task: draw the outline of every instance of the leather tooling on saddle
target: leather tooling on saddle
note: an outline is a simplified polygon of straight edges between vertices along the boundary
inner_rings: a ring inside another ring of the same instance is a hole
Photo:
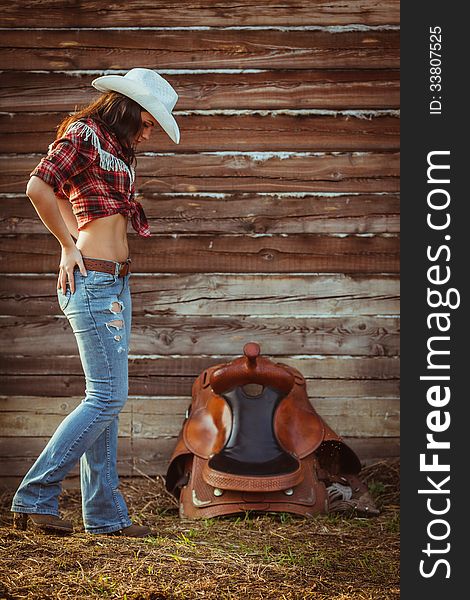
[[[180,516],[186,518],[207,518],[247,511],[288,512],[303,516],[332,512],[352,512],[363,515],[379,514],[366,487],[357,476],[361,468],[359,458],[323,420],[308,400],[305,379],[298,370],[260,355],[260,346],[251,341],[244,348],[244,355],[230,362],[213,366],[203,372],[193,383],[192,402],[183,425],[166,474],[166,488],[178,499]]]

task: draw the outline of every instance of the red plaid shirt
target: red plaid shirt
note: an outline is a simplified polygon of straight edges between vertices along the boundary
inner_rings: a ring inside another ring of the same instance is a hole
[[[54,141],[49,147],[49,152],[40,162],[31,174],[37,176],[53,187],[56,194],[59,198],[71,200],[73,212],[77,220],[79,230],[87,223],[97,218],[120,213],[130,218],[133,228],[142,236],[147,237],[151,235],[149,226],[142,205],[134,199],[134,170],[126,164],[122,148],[117,137],[91,118],[73,122],[62,137]]]

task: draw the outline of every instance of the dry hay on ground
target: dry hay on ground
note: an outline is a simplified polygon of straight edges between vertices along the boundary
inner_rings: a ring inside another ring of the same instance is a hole
[[[326,515],[307,520],[287,514],[253,514],[200,521],[183,521],[178,518],[176,503],[165,491],[161,479],[139,478],[122,482],[122,490],[133,512],[134,521],[150,525],[156,532],[155,537],[142,540],[105,536],[92,536],[83,532],[80,513],[80,496],[78,490],[65,491],[62,498],[61,513],[74,522],[78,532],[69,537],[56,537],[30,531],[12,531],[9,509],[11,494],[3,494],[1,508],[0,599],[53,599],[62,600],[116,598],[127,600],[169,600],[192,599],[215,600],[327,600],[389,600],[399,598],[399,465],[397,461],[386,461],[364,468],[361,474],[382,512],[377,518],[361,518]]]

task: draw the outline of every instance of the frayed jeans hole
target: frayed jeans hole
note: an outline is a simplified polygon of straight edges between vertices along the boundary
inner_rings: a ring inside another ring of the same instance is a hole
[[[113,328],[118,331],[123,329],[124,325],[124,321],[122,320],[113,320],[105,324],[107,328],[110,333],[116,333],[112,331],[112,327]],[[118,341],[120,341],[121,337],[120,335],[115,335],[114,338]]]
[[[122,312],[123,308],[123,304],[122,303],[118,301],[113,301],[110,308],[111,312],[115,313]]]

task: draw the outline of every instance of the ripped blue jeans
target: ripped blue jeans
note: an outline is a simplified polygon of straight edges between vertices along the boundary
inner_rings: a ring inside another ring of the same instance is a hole
[[[34,464],[25,476],[13,499],[11,510],[15,512],[59,515],[58,497],[61,491],[61,482],[79,460],[83,519],[85,530],[91,533],[110,533],[131,525],[126,504],[118,488],[117,460],[118,416],[128,397],[128,354],[131,323],[131,299],[129,287],[130,274],[118,278],[118,262],[114,275],[88,269],[86,278],[77,269],[74,273],[76,290],[72,295],[68,283],[65,295],[58,289],[58,301],[71,326],[76,339],[86,382],[85,398],[61,423]]]

